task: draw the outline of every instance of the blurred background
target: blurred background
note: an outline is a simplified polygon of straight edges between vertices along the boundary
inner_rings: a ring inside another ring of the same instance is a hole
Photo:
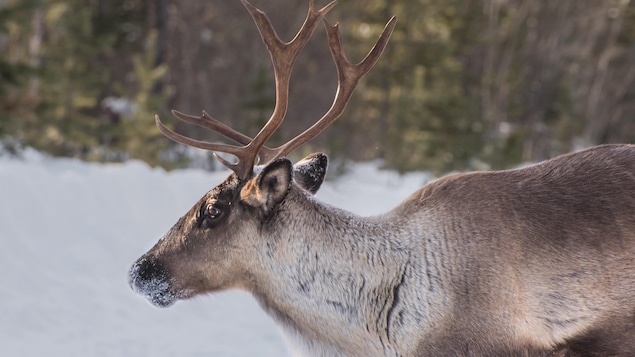
[[[602,143],[635,141],[635,6],[630,0],[368,0],[363,2],[342,0],[327,16],[330,22],[340,22],[346,51],[352,62],[360,61],[376,40],[390,15],[398,15],[398,23],[388,47],[374,70],[361,82],[341,120],[297,154],[323,149],[338,161],[382,159],[386,167],[403,172],[414,170],[444,171],[508,167],[521,162],[540,160],[579,148]],[[269,57],[252,20],[239,1],[151,0],[0,0],[0,140],[7,151],[17,153],[27,145],[56,156],[74,157],[92,161],[124,161],[132,157],[167,168],[214,165],[212,160],[195,160],[183,147],[163,138],[153,124],[155,112],[181,133],[207,140],[220,139],[174,120],[169,109],[200,115],[202,110],[243,132],[253,136],[268,117],[274,105],[273,76]],[[286,122],[271,141],[286,140],[309,126],[328,109],[335,93],[336,77],[323,28],[319,28],[296,64],[291,89],[291,102]],[[267,13],[283,39],[289,40],[304,20],[308,0],[252,1]]]
[[[286,356],[289,351],[273,322],[246,293],[230,292],[180,303],[168,310],[156,310],[127,287],[127,271],[133,261],[150,248],[199,197],[227,175],[227,170],[211,173],[200,170],[162,170],[186,167],[217,169],[219,164],[205,153],[188,149],[163,137],[155,127],[154,114],[185,135],[213,141],[222,139],[172,118],[171,109],[197,115],[203,111],[253,137],[270,115],[275,97],[270,59],[249,14],[237,0],[0,0],[0,272],[0,356]],[[339,22],[347,55],[353,63],[365,57],[392,14],[399,20],[388,47],[374,69],[362,80],[341,120],[297,152],[297,156],[321,149],[348,171],[318,192],[319,200],[364,215],[383,213],[432,177],[419,171],[439,174],[454,170],[505,168],[601,143],[635,142],[635,4],[628,0],[343,0],[326,16],[331,23]],[[338,85],[324,30],[319,27],[297,62],[291,85],[288,118],[272,140],[272,146],[301,132],[328,110]],[[290,40],[304,21],[308,0],[251,1],[266,12],[283,39]],[[122,163],[109,166],[83,161]],[[328,0],[316,0],[319,8]]]

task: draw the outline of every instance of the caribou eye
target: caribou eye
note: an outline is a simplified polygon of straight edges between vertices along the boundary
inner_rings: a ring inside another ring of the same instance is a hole
[[[222,213],[222,211],[216,206],[212,204],[208,204],[204,210],[204,214],[205,218],[207,218],[214,219],[219,217]]]
[[[200,213],[198,223],[199,227],[207,229],[212,228],[219,222],[219,218],[222,216],[225,211],[225,206],[213,203],[208,203],[202,205],[200,209]]]

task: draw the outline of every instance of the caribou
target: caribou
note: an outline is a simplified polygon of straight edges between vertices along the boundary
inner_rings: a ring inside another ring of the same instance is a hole
[[[292,42],[282,42],[264,12],[241,0],[255,22],[271,56],[275,78],[276,102],[270,119],[253,139],[203,113],[200,117],[173,112],[181,120],[215,131],[238,144],[221,144],[192,139],[168,129],[156,116],[156,124],[164,135],[182,144],[235,156],[235,161],[216,156],[233,174],[207,193],[146,253],[133,264],[128,275],[131,288],[157,306],[166,307],[182,299],[232,288],[250,292],[266,312],[279,324],[299,353],[317,356],[635,356],[635,145],[601,145],[520,169],[452,174],[430,182],[385,214],[364,218],[325,204],[314,198],[327,173],[327,155],[317,152],[294,164],[286,156],[327,128],[342,113],[358,81],[374,66],[385,47],[397,20],[392,17],[367,57],[358,64],[351,64],[343,53],[338,26],[327,23],[324,17],[335,1],[317,11],[311,2],[306,20]],[[284,119],[288,103],[288,88],[294,61],[320,22],[324,23],[339,81],[333,105],[314,125],[282,146],[271,148],[264,145]]]

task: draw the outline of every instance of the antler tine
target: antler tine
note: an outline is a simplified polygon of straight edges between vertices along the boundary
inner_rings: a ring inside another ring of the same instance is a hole
[[[189,115],[172,109],[172,114],[183,121],[206,128],[212,131],[220,134],[242,145],[249,145],[253,140],[252,138],[239,132],[225,124],[212,117],[204,110],[200,116]],[[264,155],[268,157],[271,157],[275,156],[270,148],[263,145],[257,158],[260,159],[260,155]]]
[[[222,152],[230,154],[240,158],[244,151],[243,147],[221,144],[211,143],[192,139],[177,133],[166,127],[161,121],[158,115],[155,115],[155,119],[156,125],[162,134],[176,142],[197,148],[206,150]],[[240,161],[236,163],[232,163],[215,154],[218,160],[226,166],[235,172],[240,176],[245,173],[241,170]],[[192,121],[185,120],[185,121],[192,122]]]
[[[342,48],[341,39],[338,23],[332,26],[325,20],[324,21],[329,41],[329,45],[333,59],[336,65],[338,76],[338,86],[335,98],[331,107],[315,124],[282,146],[261,154],[261,159],[265,162],[285,156],[300,146],[304,144],[319,134],[340,117],[346,106],[356,86],[361,78],[375,65],[386,46],[393,30],[396,24],[396,17],[392,17],[386,25],[381,35],[375,45],[363,60],[357,64],[353,65],[348,61]]]
[[[227,125],[219,121],[212,117],[204,110],[200,116],[196,116],[185,114],[176,110],[171,110],[172,114],[181,120],[185,122],[197,125],[218,133],[242,145],[248,145],[253,139],[233,129]]]

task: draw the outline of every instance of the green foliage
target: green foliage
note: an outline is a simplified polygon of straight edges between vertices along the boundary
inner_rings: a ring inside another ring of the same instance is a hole
[[[146,34],[146,45],[135,46],[140,30],[143,10],[138,3],[124,0],[107,2],[32,0],[25,3],[9,3],[0,9],[0,28],[6,29],[10,51],[9,56],[0,58],[1,92],[0,109],[0,130],[23,144],[48,152],[53,155],[78,157],[89,160],[121,160],[131,157],[141,158],[152,164],[160,163],[159,152],[167,146],[155,139],[160,136],[154,125],[154,113],[164,108],[163,101],[169,97],[169,92],[154,90],[167,71],[166,65],[156,65],[156,36],[151,31]],[[135,109],[134,113],[116,113],[104,105],[104,99],[114,97],[129,98]]]
[[[26,0],[15,2],[8,1],[6,6],[0,8],[0,138],[2,145],[11,150],[15,150],[15,142],[8,137],[16,131],[16,123],[20,117],[30,113],[23,107],[32,105],[34,99],[28,89],[29,77],[35,73],[23,53],[9,53],[9,44],[12,39],[20,37],[28,27],[30,16],[33,11],[38,5],[38,1]]]
[[[467,167],[482,145],[484,126],[478,112],[478,104],[475,98],[466,95],[466,90],[471,84],[461,61],[462,52],[468,46],[472,33],[469,28],[471,17],[463,17],[460,10],[465,5],[464,1],[437,2],[420,0],[407,2],[392,1],[384,12],[397,14],[399,21],[388,48],[376,70],[384,78],[374,79],[371,74],[362,85],[364,94],[356,97],[356,108],[382,107],[381,98],[386,98],[383,112],[366,112],[362,115],[368,122],[371,115],[385,129],[378,138],[383,148],[383,158],[387,166],[402,171],[428,169],[439,173]],[[364,95],[371,90],[385,93],[372,97]],[[382,19],[377,19],[378,23],[374,32],[380,32]],[[422,8],[414,13],[412,7]]]
[[[146,40],[145,51],[134,55],[133,60],[134,73],[138,86],[134,95],[134,107],[132,113],[123,116],[123,123],[117,127],[118,144],[117,148],[135,158],[143,160],[152,165],[162,165],[171,166],[171,164],[161,159],[161,154],[167,147],[167,142],[161,134],[155,124],[154,115],[160,110],[166,111],[164,104],[170,96],[169,90],[156,91],[156,89],[167,72],[167,66],[163,64],[157,66],[155,53],[156,43],[156,32],[151,32]]]
[[[635,51],[635,5],[630,2],[491,0],[370,0],[361,5],[352,0],[342,0],[327,18],[340,22],[346,55],[355,63],[366,54],[390,16],[397,15],[398,23],[387,49],[373,71],[361,81],[342,119],[296,154],[312,150],[327,150],[332,157],[359,160],[382,158],[386,166],[400,171],[429,170],[439,173],[454,170],[509,167],[523,161],[535,161],[570,150],[576,146],[635,140]],[[56,155],[73,156],[91,160],[123,160],[137,157],[153,165],[176,166],[166,158],[180,157],[153,125],[155,113],[168,117],[171,106],[189,113],[205,109],[238,130],[252,135],[263,125],[274,105],[273,80],[268,58],[250,18],[237,2],[177,2],[129,0],[68,0],[4,0],[0,6],[0,138],[3,143],[32,146]],[[335,78],[321,28],[299,60],[293,75],[288,119],[272,141],[278,143],[314,123],[332,99]],[[306,10],[306,0],[287,0],[292,4],[260,3],[282,34],[290,34]],[[129,105],[123,112],[106,104],[113,99]],[[195,127],[177,127],[198,139],[203,139]]]
[[[628,64],[635,60],[631,50],[635,36],[632,19],[635,7],[626,1],[614,6],[610,4],[568,0],[560,2],[514,0],[506,2],[487,0],[457,0],[445,1],[417,0],[403,1],[393,0],[364,7],[375,14],[397,14],[399,22],[387,50],[374,73],[364,80],[352,106],[360,128],[379,127],[380,132],[364,131],[367,141],[369,136],[381,143],[383,157],[388,167],[403,171],[429,169],[440,173],[452,170],[510,167],[520,162],[541,160],[570,150],[576,145],[633,141],[633,135],[623,135],[635,129],[631,116],[635,114],[633,85],[635,81]],[[367,28],[374,34],[385,19],[369,14],[364,18],[357,11],[354,17],[362,20],[358,28]],[[362,36],[358,34],[357,43],[367,42],[374,35]],[[359,9],[358,5],[350,2],[349,6]],[[595,19],[592,27],[587,20]]]

